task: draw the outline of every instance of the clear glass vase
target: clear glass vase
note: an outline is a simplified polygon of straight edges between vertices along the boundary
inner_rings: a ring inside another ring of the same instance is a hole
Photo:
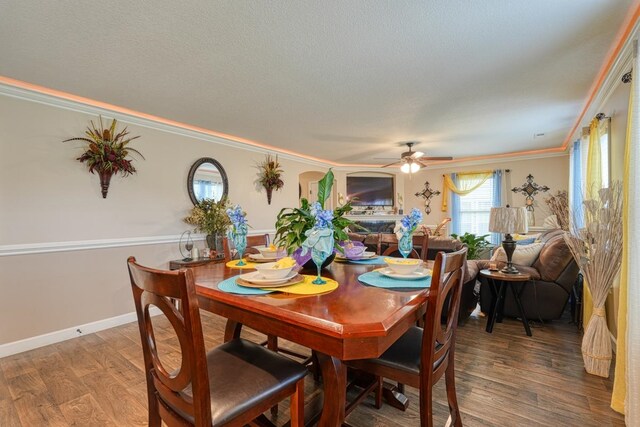
[[[329,254],[326,252],[313,248],[311,251],[311,257],[317,268],[317,278],[312,281],[313,284],[321,285],[326,284],[326,280],[322,279],[321,274],[321,269],[324,262],[327,258]]]
[[[413,249],[413,239],[411,233],[404,232],[402,235],[398,243],[398,250],[405,259],[409,256]]]

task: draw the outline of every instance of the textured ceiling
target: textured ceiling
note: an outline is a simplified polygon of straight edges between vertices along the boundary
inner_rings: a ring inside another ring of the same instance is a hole
[[[631,5],[631,0],[447,1],[239,1],[111,0],[106,2],[0,1],[0,75],[20,80],[341,163],[389,163],[376,157],[398,157],[403,150],[395,143],[407,140],[422,141],[417,148],[428,155],[464,157],[560,146],[573,125]],[[534,139],[536,133],[545,133],[546,137]]]

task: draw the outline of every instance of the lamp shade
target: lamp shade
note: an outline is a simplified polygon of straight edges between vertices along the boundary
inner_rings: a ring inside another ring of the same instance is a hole
[[[491,208],[489,227],[489,231],[493,232],[506,234],[521,233],[525,233],[528,231],[527,210],[523,207],[500,207],[498,208]]]

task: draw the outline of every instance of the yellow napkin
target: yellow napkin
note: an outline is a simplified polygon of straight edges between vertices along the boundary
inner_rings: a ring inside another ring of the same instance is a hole
[[[281,287],[270,288],[266,287],[261,289],[288,293],[302,295],[311,295],[329,292],[335,290],[338,286],[338,282],[334,280],[324,277],[322,278],[328,283],[321,285],[312,284],[312,281],[316,279],[317,276],[307,275],[303,275],[304,281],[299,283]]]
[[[240,260],[232,260],[226,263],[226,266],[230,268],[247,269],[255,269],[256,263],[251,262],[246,259],[244,259],[245,265],[241,266],[237,265]]]

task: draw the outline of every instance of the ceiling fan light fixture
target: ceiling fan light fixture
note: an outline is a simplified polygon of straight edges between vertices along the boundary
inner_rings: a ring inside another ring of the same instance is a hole
[[[420,165],[418,163],[414,162],[413,161],[410,165],[410,173],[414,173],[420,170]]]
[[[400,168],[403,173],[410,173],[411,169],[411,167],[409,163],[404,163]]]

